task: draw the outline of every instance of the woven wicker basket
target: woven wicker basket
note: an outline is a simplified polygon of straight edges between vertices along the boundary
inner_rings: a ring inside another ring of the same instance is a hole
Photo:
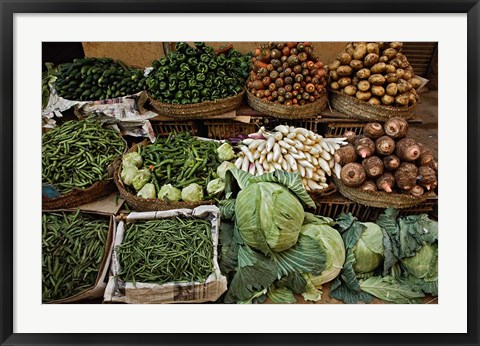
[[[248,104],[254,109],[260,113],[274,117],[286,119],[300,119],[311,118],[321,113],[326,108],[328,99],[326,94],[316,101],[302,106],[287,106],[267,101],[264,101],[256,97],[249,91],[247,91],[247,96]]]
[[[99,200],[109,195],[115,191],[115,185],[113,179],[108,179],[110,180],[98,181],[91,186],[85,189],[74,188],[71,192],[59,196],[55,198],[48,198],[42,197],[42,209],[46,210],[65,209],[72,208]]]
[[[419,197],[404,194],[380,192],[371,192],[365,191],[355,188],[348,187],[341,182],[339,178],[333,177],[335,183],[339,192],[347,198],[359,204],[372,207],[383,208],[393,207],[397,209],[409,208],[423,202],[433,195],[431,193],[426,193]]]
[[[369,121],[377,121],[384,122],[393,117],[401,117],[405,119],[411,119],[415,114],[416,104],[409,107],[398,107],[379,105],[372,105],[367,102],[359,100],[356,97],[345,95],[336,91],[330,90],[330,105],[336,110],[350,118],[359,119]]]
[[[159,211],[175,209],[184,209],[182,208],[192,209],[200,205],[215,204],[214,200],[201,201],[192,203],[186,202],[168,202],[155,198],[147,198],[139,197],[131,193],[127,190],[120,177],[122,168],[121,162],[123,161],[119,157],[114,163],[114,180],[118,190],[130,207],[137,211]]]
[[[162,115],[170,116],[174,118],[187,120],[192,119],[200,119],[207,118],[218,115],[221,115],[236,109],[242,104],[244,94],[243,90],[241,93],[227,98],[193,104],[184,104],[186,105],[162,103],[150,97],[149,96],[149,101],[155,112]]]

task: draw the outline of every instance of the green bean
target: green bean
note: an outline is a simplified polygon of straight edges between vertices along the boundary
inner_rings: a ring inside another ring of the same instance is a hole
[[[77,212],[52,212],[42,214],[42,301],[47,302],[66,298],[79,293],[95,284],[102,259],[104,255],[109,225],[109,221],[102,218],[95,218],[89,215],[81,214],[79,209]]]
[[[123,241],[116,249],[122,269],[118,277],[127,282],[145,282],[162,284],[169,282],[191,282],[196,281],[203,282],[213,272],[213,244],[211,236],[211,226],[208,220],[176,217],[167,219],[144,221],[127,224]]]
[[[105,129],[98,123],[90,119],[80,121],[69,121],[43,135],[42,140],[42,182],[51,184],[62,194],[70,192],[74,187],[85,188],[90,186],[97,181],[107,179],[107,166],[125,151],[125,142],[117,132],[111,129]]]

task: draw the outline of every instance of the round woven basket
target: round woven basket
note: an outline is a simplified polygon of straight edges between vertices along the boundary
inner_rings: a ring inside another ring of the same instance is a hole
[[[75,207],[96,201],[109,195],[115,191],[115,185],[113,179],[108,179],[110,180],[98,181],[91,186],[85,189],[75,188],[70,192],[55,198],[50,198],[42,197],[42,209],[45,210],[66,209]]]
[[[433,194],[429,193],[426,193],[419,197],[404,194],[380,192],[375,191],[375,192],[364,191],[357,188],[348,187],[341,182],[339,178],[333,177],[335,183],[339,192],[345,197],[359,204],[372,207],[383,208],[394,207],[392,208],[400,209],[412,207],[428,199]]]
[[[130,207],[137,211],[158,211],[187,208],[189,210],[201,205],[215,204],[215,200],[207,200],[196,202],[169,202],[154,198],[147,198],[139,197],[131,193],[127,190],[120,177],[122,168],[121,162],[121,158],[118,158],[114,163],[114,180],[118,190]]]
[[[329,90],[330,94],[330,105],[336,110],[350,118],[359,119],[369,121],[377,121],[384,122],[393,117],[400,117],[406,119],[411,119],[415,114],[416,104],[408,107],[397,107],[381,105],[372,105],[367,102],[360,100],[355,97],[346,95],[333,90]]]
[[[285,119],[301,119],[310,118],[319,114],[326,108],[328,99],[326,94],[322,95],[317,101],[301,106],[287,106],[280,104],[276,104],[269,101],[264,101],[256,97],[249,91],[247,91],[247,96],[248,104],[255,110],[263,114],[270,115],[270,116]]]
[[[149,102],[155,112],[161,115],[170,116],[176,118],[189,120],[206,118],[227,113],[236,109],[242,104],[243,98],[245,92],[243,91],[240,93],[230,97],[213,101],[207,101],[199,103],[182,105],[178,104],[173,104],[163,103],[156,100],[149,96]]]

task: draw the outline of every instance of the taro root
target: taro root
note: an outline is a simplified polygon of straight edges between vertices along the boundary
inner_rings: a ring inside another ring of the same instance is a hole
[[[368,177],[373,178],[375,178],[383,174],[384,169],[384,165],[382,160],[377,156],[370,156],[362,161],[362,166],[363,166]]]
[[[392,173],[388,172],[384,172],[379,178],[377,178],[376,182],[378,190],[381,190],[386,192],[391,193],[395,184],[395,179]]]
[[[394,176],[398,187],[404,190],[409,190],[416,184],[418,173],[418,169],[413,163],[403,162],[397,170],[395,171]]]
[[[355,132],[351,131],[347,131],[344,133],[344,137],[345,137],[347,142],[350,143],[351,143],[355,140],[356,136]]]
[[[353,162],[349,163],[342,167],[340,176],[341,180],[346,186],[353,187],[357,187],[361,185],[365,182],[366,178],[366,173],[362,165],[358,163]]]
[[[417,160],[420,156],[421,151],[420,147],[416,141],[410,138],[404,138],[397,142],[396,147],[396,153],[399,158],[403,161],[410,162]]]
[[[428,190],[432,190],[431,189],[436,187],[436,183],[437,181],[436,177],[436,173],[432,168],[425,166],[420,166],[418,170],[418,172],[417,181],[419,185],[424,187]]]
[[[433,153],[431,150],[421,143],[418,143],[419,146],[421,151],[420,153],[420,157],[418,158],[417,162],[419,166],[427,166],[435,170],[438,170],[437,163],[434,158]]]
[[[375,143],[370,138],[363,136],[357,136],[353,144],[355,148],[357,155],[361,157],[362,158],[366,158],[374,154],[375,150]]]
[[[385,122],[384,127],[385,134],[389,136],[394,139],[399,139],[405,137],[407,133],[408,129],[408,124],[406,120],[402,118],[391,118]]]
[[[336,150],[334,156],[335,162],[336,162],[342,166],[352,162],[355,162],[357,158],[357,153],[356,155],[355,149],[352,144],[348,144]]]
[[[390,171],[394,171],[400,167],[401,162],[397,155],[389,155],[385,157],[384,156],[383,161],[384,165],[386,169]]]
[[[391,137],[387,136],[383,136],[379,138],[375,141],[376,152],[379,154],[384,156],[389,155],[393,153],[395,149],[395,142]]]
[[[363,131],[365,135],[366,136],[372,139],[376,139],[384,135],[384,131],[382,125],[379,123],[375,122],[373,123],[368,123],[364,126],[364,130]]]
[[[367,191],[377,191],[377,187],[374,181],[372,180],[366,180],[359,188],[360,190]]]
[[[416,197],[419,197],[424,194],[424,190],[422,186],[418,185],[414,185],[408,192],[412,195]]]

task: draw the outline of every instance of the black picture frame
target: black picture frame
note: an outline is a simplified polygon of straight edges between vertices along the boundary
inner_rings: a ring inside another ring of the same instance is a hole
[[[0,217],[2,225],[0,232],[1,254],[1,307],[0,342],[4,345],[41,345],[77,344],[144,345],[234,344],[238,345],[279,344],[365,345],[380,344],[478,345],[478,322],[479,314],[478,293],[479,287],[478,250],[480,246],[478,239],[478,198],[480,191],[478,182],[479,164],[479,129],[480,32],[479,27],[480,7],[479,0],[456,0],[384,1],[370,0],[364,1],[344,0],[310,1],[306,0],[290,1],[240,1],[236,0],[230,1],[159,1],[151,0],[129,1],[61,1],[51,0],[29,1],[0,0],[1,20],[1,63],[0,98],[1,110],[0,121],[2,154],[0,158],[0,191],[2,198]],[[236,12],[245,13],[246,8],[262,13],[295,13],[306,10],[311,13],[427,13],[467,13],[468,41],[467,110],[468,114],[467,147],[468,159],[468,249],[468,333],[464,334],[256,334],[239,334],[210,338],[205,334],[29,334],[13,333],[13,231],[13,182],[15,176],[13,170],[13,63],[13,14],[18,13],[216,13]]]

